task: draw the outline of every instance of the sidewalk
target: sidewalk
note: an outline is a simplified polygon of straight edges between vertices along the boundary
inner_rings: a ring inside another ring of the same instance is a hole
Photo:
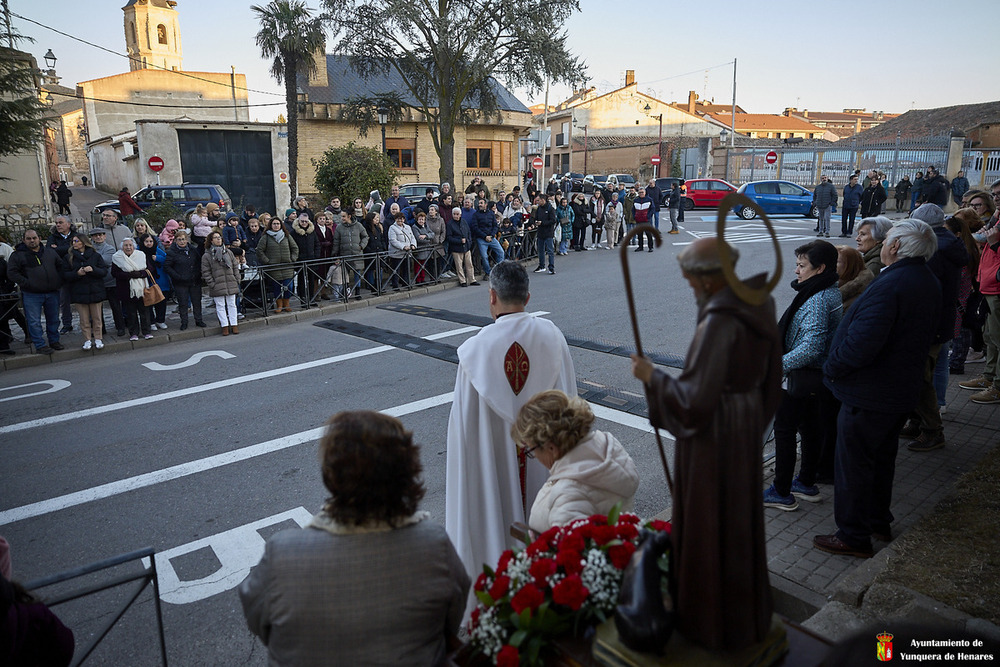
[[[869,560],[826,553],[812,547],[813,535],[835,533],[832,485],[820,485],[823,501],[819,503],[799,502],[799,510],[790,512],[765,507],[769,568],[777,606],[784,613],[799,621],[806,621],[806,626],[836,640],[857,628],[865,615],[860,609],[869,588],[894,553],[893,544],[922,518],[932,513],[937,505],[954,490],[957,479],[972,469],[983,456],[997,446],[1000,434],[999,406],[974,404],[969,399],[973,392],[960,389],[957,384],[982,372],[984,364],[968,364],[966,375],[951,375],[947,392],[947,411],[943,416],[947,444],[945,448],[925,453],[910,452],[902,439],[896,462],[892,508],[896,521],[891,527],[895,540],[891,543],[873,542],[877,553]],[[935,613],[926,612],[934,620],[964,621],[964,614],[928,599],[921,604],[935,608]],[[766,485],[774,475],[772,465],[765,473]],[[987,632],[1000,632],[996,626],[979,620],[987,626]],[[912,603],[911,599],[901,602],[900,607]]]
[[[70,203],[71,214],[70,221],[79,228],[88,229],[96,224],[92,221],[91,212],[98,203],[117,198],[117,194],[112,194],[97,190],[92,186],[77,185],[71,188],[72,196]]]

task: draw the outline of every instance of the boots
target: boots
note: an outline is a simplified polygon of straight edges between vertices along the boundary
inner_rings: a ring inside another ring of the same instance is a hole
[[[238,326],[233,324],[230,328],[230,332],[235,335],[235,334],[239,334]]]
[[[230,327],[228,326],[223,326],[222,329],[222,336],[226,336],[230,335]]]
[[[284,300],[283,298],[283,303],[284,311],[287,312],[292,312],[292,310],[290,306],[290,300],[289,298],[285,298]]]

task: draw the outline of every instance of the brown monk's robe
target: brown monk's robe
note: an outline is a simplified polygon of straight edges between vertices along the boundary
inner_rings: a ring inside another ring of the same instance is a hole
[[[771,623],[772,599],[769,585],[762,500],[762,446],[765,430],[777,408],[780,396],[782,348],[776,326],[775,307],[770,297],[762,306],[749,306],[726,287],[699,308],[698,326],[687,355],[684,370],[676,379],[656,369],[646,390],[651,423],[668,430],[676,437],[673,503],[673,590],[677,630],[687,639],[713,650],[736,650],[764,639]],[[763,275],[747,280],[747,286],[762,287]]]

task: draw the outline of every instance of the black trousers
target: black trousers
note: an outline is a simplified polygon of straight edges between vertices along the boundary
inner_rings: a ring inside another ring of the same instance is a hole
[[[783,496],[789,496],[796,460],[796,433],[801,432],[801,457],[799,478],[802,484],[809,486],[814,485],[822,443],[820,400],[818,395],[799,397],[793,396],[786,391],[782,391],[782,399],[775,417],[774,429],[775,443],[775,473],[774,482],[775,490]]]
[[[644,246],[644,237],[648,239],[648,243],[650,248],[654,248],[654,238],[651,232],[646,231],[639,234],[635,237],[638,239],[638,246],[641,250]]]
[[[585,244],[587,226],[581,227],[574,226],[573,231],[574,231],[572,245],[573,249],[582,249]]]
[[[203,321],[202,312],[202,287],[200,284],[192,285],[179,285],[174,283],[174,292],[178,307],[178,312],[182,325],[188,324],[188,304],[191,304],[196,323]]]
[[[838,431],[835,456],[835,492],[834,515],[838,528],[837,537],[854,548],[864,550],[871,549],[871,532],[887,532],[894,518],[890,509],[899,435],[905,419],[905,414],[881,412],[845,405],[841,407],[838,419]]]
[[[114,325],[116,331],[126,331],[126,321],[124,315],[121,301],[116,296],[114,287],[106,287],[106,296],[112,316]],[[105,333],[108,328],[105,326]]]

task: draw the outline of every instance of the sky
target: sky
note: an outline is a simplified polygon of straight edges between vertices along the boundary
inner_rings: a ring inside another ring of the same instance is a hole
[[[875,2],[804,3],[799,0],[676,2],[669,0],[580,0],[581,9],[563,22],[571,51],[587,64],[590,84],[603,93],[622,86],[625,70],[634,69],[639,90],[665,101],[685,102],[690,89],[703,98],[727,104],[732,100],[734,58],[737,62],[737,104],[750,113],[780,113],[788,106],[825,112],[859,107],[893,113],[1000,99],[1000,40],[990,39],[988,29],[975,39],[980,21],[992,25],[997,7],[996,0],[954,0],[946,5],[937,1]],[[258,28],[247,0],[178,0],[185,71],[229,72],[232,65],[247,78],[250,100],[251,112],[253,120],[272,121],[283,111],[283,93],[253,41]],[[8,0],[12,12],[124,55],[122,0]],[[20,45],[39,59],[51,48],[57,59],[56,70],[65,85],[128,71],[127,60],[14,17],[14,27],[36,41]],[[544,91],[514,90],[525,104],[542,103]],[[554,105],[571,94],[569,86],[552,85],[548,101]],[[964,46],[972,38],[974,49]],[[318,0],[306,0],[316,8]]]

